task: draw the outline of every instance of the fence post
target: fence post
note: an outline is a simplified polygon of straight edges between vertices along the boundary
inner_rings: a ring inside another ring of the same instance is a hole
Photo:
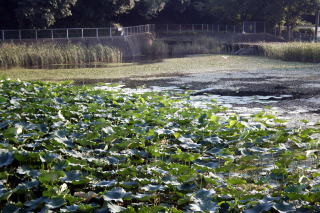
[[[245,22],[243,22],[242,29],[243,27],[242,32],[244,35],[245,31]]]
[[[204,25],[202,23],[202,33],[204,29]]]
[[[264,21],[264,33],[266,33],[266,23]]]
[[[19,32],[19,39],[21,42],[22,39],[21,30],[17,31]]]
[[[233,29],[234,27],[234,33],[236,33],[236,26],[234,25]]]
[[[84,38],[84,30],[85,29],[81,28],[81,38]]]
[[[192,24],[192,31],[194,34],[194,24]]]
[[[6,31],[2,30],[2,41],[5,41],[5,32]]]
[[[69,31],[70,30],[66,29],[66,34],[68,40],[69,38]]]
[[[51,30],[51,38],[53,41],[54,37],[53,30]]]
[[[36,28],[35,31],[35,39],[38,40],[38,33]]]
[[[302,40],[301,31],[300,33],[299,31],[300,43]]]
[[[226,34],[228,31],[228,25],[226,25]]]
[[[180,23],[179,28],[180,34],[182,31],[181,24]]]
[[[220,31],[220,27],[218,23],[218,29],[217,27],[218,31],[219,33]]]
[[[96,38],[99,38],[99,32],[97,27],[96,30]]]
[[[257,28],[257,22],[254,22],[254,33],[257,33],[256,26]]]
[[[112,37],[112,28],[109,28],[110,33],[110,37]]]

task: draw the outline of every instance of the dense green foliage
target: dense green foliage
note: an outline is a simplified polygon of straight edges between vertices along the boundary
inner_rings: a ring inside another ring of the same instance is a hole
[[[287,43],[263,43],[259,44],[259,48],[261,49],[263,55],[273,58],[288,61],[293,61],[308,62],[319,63],[320,61],[320,44],[316,43],[308,43],[294,42],[291,42]]]
[[[319,0],[246,0],[138,0],[92,0],[90,1],[84,0],[0,0],[0,28],[15,28],[19,27],[36,28],[42,28],[54,26],[64,26],[69,27],[82,26],[86,27],[91,26],[104,26],[119,22],[126,25],[140,24],[142,22],[173,23],[171,22],[188,23],[239,23],[243,21],[266,21],[272,25],[277,24],[285,24],[292,28],[302,20],[313,21],[313,16],[315,11],[319,4]]]
[[[49,210],[56,212],[112,212],[159,212],[163,211],[178,212],[192,211],[197,212],[239,212],[244,209],[248,212],[293,212],[298,211],[319,212],[320,204],[319,141],[320,130],[315,128],[289,129],[282,125],[282,121],[273,116],[262,113],[246,118],[233,114],[224,114],[223,108],[209,103],[206,109],[196,108],[190,105],[188,96],[183,94],[149,93],[139,94],[100,90],[92,88],[73,86],[69,84],[58,84],[39,82],[26,82],[1,80],[0,87],[0,208],[5,212],[45,212]]]
[[[79,64],[97,62],[121,62],[122,58],[122,54],[118,49],[107,46],[101,44],[87,47],[87,46],[79,44],[67,44],[45,43],[37,43],[28,45],[24,44],[9,44],[5,43],[0,45],[0,67],[15,67],[17,66],[22,67],[41,66],[45,66],[55,64]]]

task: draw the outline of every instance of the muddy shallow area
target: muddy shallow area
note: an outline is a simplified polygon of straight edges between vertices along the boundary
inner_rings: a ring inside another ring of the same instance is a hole
[[[220,104],[230,107],[230,111],[234,111],[240,113],[253,113],[264,110],[274,113],[281,117],[288,119],[292,125],[306,125],[304,121],[300,122],[302,120],[309,120],[311,125],[320,122],[320,70],[314,69],[297,70],[295,69],[287,69],[285,70],[228,71],[210,72],[206,72],[193,74],[181,75],[172,74],[168,75],[158,75],[145,77],[139,76],[129,78],[113,79],[85,80],[79,79],[74,82],[77,84],[107,82],[119,83],[131,88],[135,88],[143,85],[147,88],[155,88],[162,87],[177,88],[185,90],[193,90],[192,94],[195,101],[208,101],[214,98]]]

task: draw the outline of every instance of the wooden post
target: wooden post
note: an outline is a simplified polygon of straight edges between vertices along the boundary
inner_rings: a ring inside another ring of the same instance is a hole
[[[314,41],[317,42],[318,40],[318,32],[320,17],[320,11],[318,8],[316,14],[316,18],[315,25],[316,23],[315,28],[315,37]]]

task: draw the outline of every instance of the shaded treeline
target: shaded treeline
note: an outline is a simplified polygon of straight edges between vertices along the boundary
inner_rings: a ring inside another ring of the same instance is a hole
[[[284,24],[291,28],[304,21],[313,22],[315,12],[319,5],[320,0],[138,0],[43,0],[0,0],[0,28],[4,29],[15,28],[37,28],[60,27],[72,27],[109,26],[115,23],[119,23],[123,25],[132,25],[146,23],[226,23],[235,24],[244,21],[265,21],[273,25],[280,24]]]

